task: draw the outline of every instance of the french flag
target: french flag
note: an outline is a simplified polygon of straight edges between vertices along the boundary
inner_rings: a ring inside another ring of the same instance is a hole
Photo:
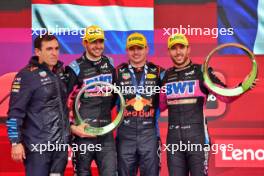
[[[190,41],[192,48],[192,58],[196,57],[205,56],[214,48],[220,44],[233,42],[243,44],[257,55],[264,55],[264,0],[155,0],[155,55],[162,58],[165,57],[163,53],[167,53],[166,40],[167,35],[164,35],[164,28],[179,28],[180,25],[186,28],[189,26],[192,28],[200,28],[204,29],[207,28],[212,29],[217,28],[218,30],[223,29],[233,29],[233,35],[224,35],[219,32],[217,38],[211,33],[211,35],[187,35]],[[223,54],[244,54],[241,49],[233,48],[226,48],[220,51]]]
[[[232,0],[227,1],[225,0],[217,0],[218,8],[218,28],[230,28],[230,27],[234,29],[234,35],[227,35],[223,36],[219,35],[218,42],[220,44],[233,42],[243,44],[256,54],[264,54],[264,0],[240,0],[242,1]],[[243,52],[241,49],[227,48],[223,50],[223,53],[234,54],[242,54]]]
[[[147,38],[150,49],[150,54],[154,53],[153,45],[154,39],[154,4],[153,0],[107,0],[109,1],[96,0],[32,0],[32,27],[33,39],[39,34],[41,30],[45,29],[53,33],[57,36],[61,46],[61,53],[66,54],[79,54],[83,52],[82,41],[82,37],[85,28],[91,25],[99,25],[105,32],[105,53],[110,54],[121,55],[125,54],[126,39],[128,35],[136,31],[144,34]],[[67,32],[62,33],[62,30],[66,30]]]

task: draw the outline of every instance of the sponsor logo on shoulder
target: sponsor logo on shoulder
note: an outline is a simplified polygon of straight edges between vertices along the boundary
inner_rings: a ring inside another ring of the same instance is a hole
[[[104,69],[108,68],[108,64],[106,63],[100,67],[102,68],[100,69]]]
[[[157,68],[151,68],[149,69],[153,72],[157,71]]]
[[[154,74],[147,74],[146,78],[147,77],[149,79],[155,79],[157,76]]]
[[[195,73],[193,69],[192,71],[188,72],[185,73],[185,76],[194,75],[194,74]]]
[[[125,68],[120,68],[119,70],[122,74],[125,70]]]

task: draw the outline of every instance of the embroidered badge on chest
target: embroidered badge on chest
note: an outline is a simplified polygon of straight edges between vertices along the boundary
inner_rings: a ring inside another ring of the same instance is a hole
[[[39,75],[44,78],[45,77],[47,76],[47,72],[46,71],[43,71],[39,72]]]
[[[131,77],[129,73],[123,73],[122,76],[123,79],[126,80],[130,79]]]

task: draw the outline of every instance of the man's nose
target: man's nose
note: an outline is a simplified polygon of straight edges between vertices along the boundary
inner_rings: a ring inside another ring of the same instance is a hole
[[[139,53],[139,51],[140,50],[136,49],[134,51],[135,54]]]
[[[181,50],[178,48],[176,48],[176,53],[179,54],[181,53]]]
[[[96,42],[95,45],[96,48],[100,48],[101,47],[101,43],[100,42]]]

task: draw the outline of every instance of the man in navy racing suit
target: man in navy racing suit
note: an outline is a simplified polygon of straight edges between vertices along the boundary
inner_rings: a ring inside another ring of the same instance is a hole
[[[9,139],[12,144],[11,155],[12,159],[16,161],[24,161],[27,176],[46,176],[53,174],[63,175],[68,159],[68,147],[59,150],[52,150],[51,144],[53,146],[61,144],[69,144],[70,136],[70,128],[68,117],[68,110],[66,105],[67,99],[67,94],[64,71],[62,62],[58,61],[59,49],[59,44],[57,39],[54,35],[46,35],[37,37],[34,42],[35,54],[37,54],[30,59],[30,63],[26,67],[19,71],[14,80],[12,85],[9,108],[8,115],[7,126]]]
[[[164,70],[158,66],[150,62],[147,62],[147,58],[148,48],[145,36],[139,33],[133,33],[127,37],[127,44],[126,46],[129,62],[122,64],[116,68],[117,82],[116,80],[118,86],[122,87],[122,92],[126,102],[126,107],[124,113],[124,120],[118,129],[117,136],[118,169],[118,174],[121,176],[136,176],[139,167],[140,175],[149,176],[159,176],[159,160],[157,150],[158,150],[159,132],[157,119],[159,116],[159,94],[155,92],[155,88],[160,87],[161,81],[160,81],[164,73]],[[133,86],[134,91],[130,90]]]

